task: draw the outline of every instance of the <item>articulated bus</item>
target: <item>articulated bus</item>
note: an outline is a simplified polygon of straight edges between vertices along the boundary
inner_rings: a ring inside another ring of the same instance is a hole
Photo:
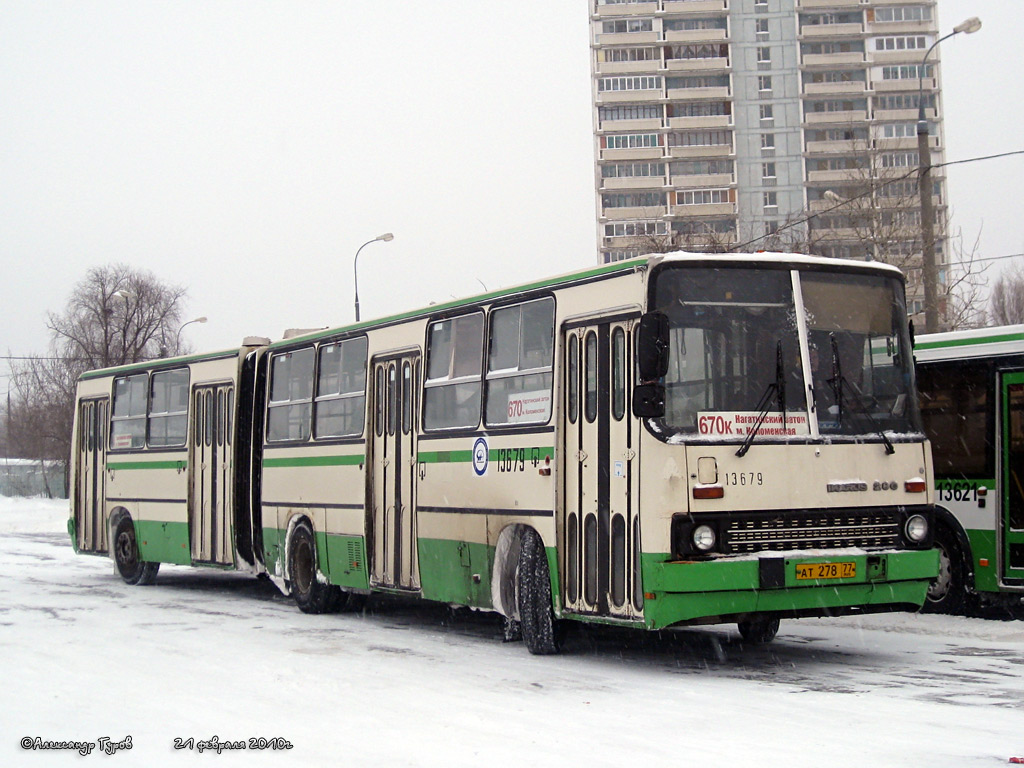
[[[750,642],[770,642],[782,619],[919,608],[939,566],[932,544],[933,476],[928,442],[921,430],[902,276],[883,265],[777,254],[727,255],[676,254],[642,257],[377,320],[270,341],[250,339],[241,349],[88,372],[79,382],[70,534],[78,552],[110,555],[128,583],[151,583],[161,562],[235,569],[268,576],[307,613],[352,608],[371,592],[395,593],[499,612],[533,653],[554,653],[566,619],[656,630],[686,624],[735,623]]]
[[[936,477],[936,515],[935,544],[940,553],[940,576],[929,591],[926,609],[944,612],[957,612],[992,605],[1020,607],[1024,596],[1024,325],[919,335],[916,348],[917,375],[924,427],[932,442]]]

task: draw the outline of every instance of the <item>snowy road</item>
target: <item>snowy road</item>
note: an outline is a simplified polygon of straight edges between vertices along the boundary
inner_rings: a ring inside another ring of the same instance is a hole
[[[669,765],[852,766],[997,766],[1024,754],[1024,623],[909,615],[784,622],[778,639],[769,648],[744,647],[733,627],[691,629],[663,637],[610,630],[573,630],[559,657],[531,657],[521,644],[503,644],[495,616],[381,599],[360,615],[304,616],[269,584],[235,574],[164,566],[154,587],[127,587],[113,573],[109,560],[74,556],[64,533],[62,504],[0,500],[0,653],[4,700],[0,730],[0,765],[345,765],[636,765],[653,760]],[[199,743],[213,738],[260,747],[248,739],[285,739],[291,747],[198,752]],[[97,743],[91,754],[22,747],[22,740]],[[103,755],[100,737],[115,745],[130,736],[131,748]]]

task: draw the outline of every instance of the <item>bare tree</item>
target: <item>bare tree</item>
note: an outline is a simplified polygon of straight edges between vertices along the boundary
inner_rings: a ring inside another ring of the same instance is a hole
[[[76,384],[81,374],[90,369],[134,363],[162,356],[176,342],[186,292],[184,288],[162,282],[151,273],[121,263],[90,269],[83,280],[76,285],[62,313],[48,313],[47,325],[51,333],[50,353],[30,358],[12,368],[13,395],[8,411],[7,435],[9,450],[25,458],[65,462],[69,459]]]
[[[1024,323],[1024,269],[1018,264],[1005,270],[994,284],[989,305],[991,324],[996,325],[1007,325]]]

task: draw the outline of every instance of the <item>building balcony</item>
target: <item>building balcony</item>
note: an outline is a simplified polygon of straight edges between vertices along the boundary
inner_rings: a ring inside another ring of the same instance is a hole
[[[680,218],[690,218],[720,216],[728,216],[736,213],[737,208],[735,202],[729,202],[725,203],[715,203],[696,205],[678,205],[670,207],[670,212],[673,217]]]
[[[847,82],[828,82],[824,83],[804,82],[804,95],[844,95],[863,94],[866,90],[866,83],[863,81],[851,81]]]
[[[672,176],[670,181],[672,186],[680,189],[697,188],[720,188],[729,187],[735,184],[735,180],[732,174],[707,174],[703,175],[694,175]]]
[[[707,30],[666,30],[664,33],[664,40],[670,43],[696,43],[712,41],[725,42],[728,38],[726,29],[709,29]]]
[[[848,154],[858,152],[867,152],[869,148],[869,139],[864,139],[858,140],[829,141],[807,141],[805,149],[805,155],[828,154],[838,154],[836,153]]]
[[[919,91],[919,83],[917,79],[911,79],[889,80],[879,78],[872,81],[872,88],[875,93]],[[927,78],[924,80],[926,93],[929,89],[934,88],[933,78]]]
[[[665,181],[664,177],[658,176],[650,177],[620,177],[602,178],[600,191],[614,191],[638,189],[639,190],[660,189],[665,186]]]
[[[680,89],[669,89],[667,92],[669,100],[678,101],[703,100],[718,99],[722,100],[732,98],[731,89],[727,86],[719,87],[690,88]]]
[[[728,128],[732,126],[732,115],[718,115],[716,116],[690,117],[676,117],[667,119],[669,128],[676,130],[686,130],[710,128]]]
[[[904,109],[900,110],[873,110],[872,117],[875,121],[884,122],[915,122],[918,117],[918,109]],[[927,119],[935,120],[935,110],[928,107],[925,111]]]
[[[605,104],[626,102],[631,103],[657,103],[663,99],[663,93],[661,89],[646,89],[642,90],[608,91],[601,91],[597,93],[596,100],[596,104],[600,106]]]
[[[798,40],[810,40],[840,38],[859,38],[864,32],[863,23],[843,23],[837,24],[804,25],[799,31]]]
[[[875,36],[936,34],[932,20],[926,21],[906,21],[902,22],[868,23],[868,34]]]
[[[665,206],[644,206],[640,207],[602,208],[601,213],[602,220],[609,222],[615,221],[632,220],[656,220],[662,218],[666,212]]]
[[[867,120],[867,115],[866,110],[854,110],[852,111],[820,112],[810,112],[805,114],[804,119],[805,124],[811,125],[832,124],[849,124],[862,122]]]
[[[705,146],[681,146],[668,148],[668,157],[676,159],[685,159],[708,158],[729,157],[733,155],[733,148],[729,145],[707,145]]]
[[[728,58],[724,57],[715,57],[713,58],[685,59],[668,59],[665,63],[665,68],[671,72],[703,72],[721,70],[728,70],[730,67],[730,62]]]
[[[623,4],[603,5],[597,6],[595,17],[605,18],[610,17],[637,16],[653,16],[659,9],[659,4],[658,0],[652,0],[648,2],[631,3]]]
[[[925,51],[917,49],[911,50],[883,51],[870,50],[869,62],[874,65],[888,65],[899,64],[920,65]],[[933,66],[940,63],[939,59],[933,54],[929,59],[929,65]]]
[[[605,62],[599,61],[596,65],[596,73],[598,76],[607,75],[640,73],[645,74],[656,75],[662,67],[660,60],[654,61]]]
[[[889,138],[879,137],[874,140],[874,148],[878,151],[907,150],[915,150],[918,146],[918,142],[916,136],[896,138]],[[929,136],[929,146],[933,152],[939,149],[939,137],[935,136]],[[932,159],[933,165],[941,161],[933,156]]]
[[[865,62],[865,54],[862,52],[850,52],[846,53],[822,54],[806,54],[802,57],[801,64],[806,67],[840,67],[846,65],[857,65]]]
[[[645,148],[611,149],[604,149],[600,150],[600,160],[605,161],[653,160],[661,159],[665,156],[663,147],[649,147]]]
[[[614,45],[618,46],[654,44],[659,42],[659,36],[657,32],[652,31],[650,32],[618,33],[598,33],[596,36],[596,43],[601,46],[610,46]]]
[[[649,119],[619,120],[605,120],[600,122],[599,130],[606,132],[647,132],[656,131],[662,128],[662,121],[657,118],[651,118]]]
[[[797,9],[840,8],[858,8],[862,5],[861,0],[796,0],[796,5]]]
[[[667,15],[703,13],[718,11],[723,11],[727,10],[727,0],[664,0],[663,7],[663,11]]]
[[[858,183],[862,184],[870,181],[870,171],[866,169],[843,169],[839,170],[813,171],[807,171],[807,183]]]

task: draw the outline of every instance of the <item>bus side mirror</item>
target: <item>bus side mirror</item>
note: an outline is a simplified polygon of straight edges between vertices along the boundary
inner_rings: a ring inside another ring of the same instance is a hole
[[[665,376],[668,370],[669,333],[667,316],[661,312],[653,311],[642,315],[640,320],[637,347],[637,362],[641,381],[648,382],[658,380]]]
[[[909,322],[909,334],[911,349],[914,349],[916,346],[916,340],[915,327],[912,318]]]
[[[639,418],[658,418],[665,415],[665,388],[660,384],[649,383],[639,385],[634,388],[632,406],[634,415]]]

